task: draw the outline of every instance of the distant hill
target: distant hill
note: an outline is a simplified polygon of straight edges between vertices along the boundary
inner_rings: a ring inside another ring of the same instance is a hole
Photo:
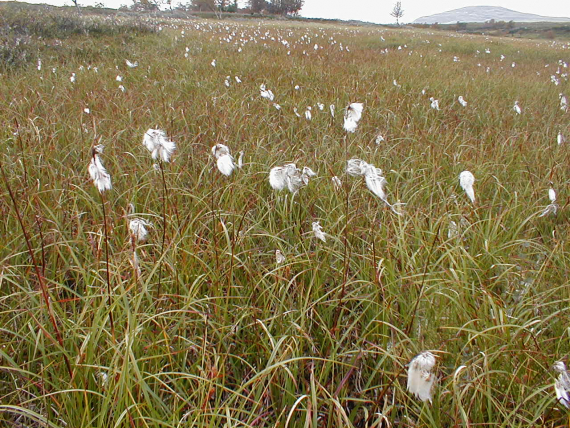
[[[492,20],[498,21],[531,22],[570,22],[570,18],[562,17],[550,17],[518,12],[503,7],[489,6],[472,6],[470,7],[465,7],[431,15],[421,17],[412,22],[415,24],[453,24],[459,22],[486,22]]]

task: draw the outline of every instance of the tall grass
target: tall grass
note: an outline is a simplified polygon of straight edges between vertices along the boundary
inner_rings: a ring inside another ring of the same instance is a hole
[[[2,75],[2,188],[0,320],[0,422],[8,426],[93,427],[224,427],[565,426],[569,416],[554,398],[552,363],[567,356],[569,347],[568,147],[555,144],[558,131],[568,132],[568,116],[559,109],[558,94],[570,89],[559,60],[568,61],[568,45],[435,33],[425,30],[387,30],[297,23],[168,20],[153,23],[156,30],[125,39],[115,34],[97,38],[79,34],[61,40],[47,37],[38,40],[42,69],[36,67],[37,58]],[[415,354],[428,348],[438,356],[437,382],[432,404],[417,402],[405,390],[406,365]],[[383,169],[388,182],[388,200],[406,202],[403,217],[396,216],[367,190],[362,180],[343,174],[347,157],[359,157]],[[269,168],[289,162],[310,166],[319,175],[295,195],[273,192],[268,183]],[[86,171],[92,144],[105,143],[105,166],[113,178],[113,190],[105,194],[109,260],[106,264],[103,207]],[[149,127],[164,129],[178,147],[172,164],[157,173],[141,141]],[[141,276],[134,274],[127,212],[129,204],[154,225],[147,243],[138,246]],[[226,179],[217,171],[209,150],[216,142],[228,145],[233,153],[245,150],[245,166]],[[350,102],[365,102],[364,115],[355,134],[344,135],[341,110]],[[458,174],[467,168],[475,175],[476,204],[471,205],[459,186]],[[552,181],[561,207],[557,215],[540,218]],[[275,93],[279,111],[258,94],[262,82]],[[319,221],[328,235],[327,244],[313,238],[311,222]],[[295,117],[293,107],[301,112],[313,105],[313,121]],[[447,235],[451,219],[461,226],[457,236]],[[429,96],[439,99],[441,111],[430,110]],[[114,295],[107,306],[107,268]],[[337,175],[344,187],[336,192],[330,179]],[[560,66],[561,86],[549,82]],[[517,117],[511,108],[517,99],[524,113]],[[287,257],[281,265],[274,260],[277,248]],[[465,110],[455,101],[460,94],[470,103]],[[378,146],[373,142],[379,132],[387,139]],[[125,59],[139,62],[138,68],[127,68]],[[168,187],[168,205],[164,205],[164,182]],[[113,312],[114,338],[107,319]],[[335,104],[335,119],[326,109]]]

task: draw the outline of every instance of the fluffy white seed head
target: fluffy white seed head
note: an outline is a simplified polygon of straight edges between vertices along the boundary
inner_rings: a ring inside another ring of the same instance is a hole
[[[563,405],[567,408],[570,408],[570,376],[566,370],[566,366],[563,361],[558,361],[553,365],[554,370],[559,373],[558,377],[555,382],[554,387],[557,400]]]
[[[436,99],[432,97],[430,98],[431,104],[431,108],[436,110],[440,110],[439,105],[439,101]]]
[[[364,174],[365,178],[366,185],[371,192],[378,197],[383,201],[386,202],[386,196],[384,188],[387,182],[385,178],[381,175],[382,171],[376,168],[372,165],[368,164],[365,168]]]
[[[275,253],[276,260],[276,264],[281,264],[285,262],[286,260],[286,258],[278,248]]]
[[[287,185],[285,168],[281,167],[275,167],[270,170],[269,179],[270,184],[273,189],[280,191],[284,189]]]
[[[275,167],[270,170],[269,179],[271,187],[276,190],[283,190],[286,186],[290,192],[294,193],[304,186],[308,185],[310,178],[317,174],[309,167],[304,167],[301,171],[293,162],[280,167]]]
[[[230,176],[235,168],[235,165],[233,161],[233,157],[228,154],[227,154],[220,156],[217,160],[217,166],[219,170],[222,174],[226,176]]]
[[[340,191],[342,188],[342,183],[338,176],[333,176],[331,180],[332,180],[334,187],[336,191]]]
[[[308,184],[308,177],[302,174],[301,170],[300,170],[293,164],[288,164],[284,166],[285,170],[286,178],[286,182],[288,190],[292,193],[295,193],[301,188]]]
[[[163,162],[170,163],[170,158],[176,148],[176,144],[168,139],[164,131],[157,129],[148,129],[143,138],[143,144],[151,153],[152,158],[156,160],[160,158]]]
[[[131,234],[135,239],[137,243],[141,243],[146,241],[148,237],[148,232],[147,228],[151,224],[140,218],[134,218],[129,221],[129,229]]]
[[[92,157],[88,167],[88,171],[93,182],[99,191],[101,193],[112,188],[111,179],[110,175],[107,171],[102,164],[101,160],[99,155],[103,152],[103,145],[98,145],[92,148]]]
[[[413,358],[409,365],[408,371],[407,388],[409,392],[410,392],[422,401],[432,401],[432,390],[435,380],[435,375],[432,370],[436,362],[435,357],[430,351],[425,351]]]
[[[274,101],[274,95],[271,90],[266,89],[266,88],[265,84],[261,84],[263,85],[260,85],[260,93],[261,97],[262,97],[269,100],[270,101]]]
[[[305,175],[310,178],[316,176],[317,174],[310,168],[306,166],[302,168],[302,174]]]
[[[519,115],[523,112],[522,111],[518,103],[518,101],[515,101],[513,108],[513,109],[517,115]]]
[[[312,229],[316,238],[322,240],[320,241],[326,242],[326,237],[324,231],[323,233],[322,225],[321,227],[318,221],[312,223]]]
[[[554,189],[552,188],[550,188],[548,192],[549,198],[552,203],[556,202],[556,193]]]
[[[364,175],[365,171],[365,170],[368,165],[365,161],[364,161],[360,159],[354,158],[347,161],[346,173],[349,175],[353,176],[357,176]]]
[[[362,116],[363,108],[364,108],[362,103],[351,103],[346,109],[344,120],[344,128],[347,132],[354,133]]]
[[[218,159],[222,156],[227,155],[231,155],[230,149],[225,145],[220,143],[219,143],[215,145],[211,148],[212,154],[216,159]]]
[[[459,178],[460,185],[470,199],[473,204],[475,200],[475,196],[473,186],[475,179],[473,175],[470,171],[464,171],[460,173]]]

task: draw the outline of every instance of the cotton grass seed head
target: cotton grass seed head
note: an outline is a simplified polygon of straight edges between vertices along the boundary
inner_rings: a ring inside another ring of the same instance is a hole
[[[408,371],[407,390],[422,401],[432,401],[432,390],[435,380],[435,375],[432,371],[436,362],[435,357],[430,351],[424,351],[413,358],[409,365]]]
[[[459,178],[460,185],[467,195],[473,204],[475,201],[475,196],[473,187],[475,179],[473,174],[469,171],[464,171],[460,173]]]
[[[211,148],[213,156],[217,159],[216,163],[219,171],[226,176],[230,176],[235,168],[234,160],[230,153],[230,149],[223,144],[217,144]]]
[[[176,148],[176,144],[173,142],[168,140],[165,131],[157,129],[150,129],[146,131],[143,140],[143,144],[151,153],[153,159],[159,159],[163,162],[170,163],[170,158]]]
[[[151,227],[151,224],[140,218],[134,218],[129,221],[129,229],[132,236],[133,236],[137,243],[142,243],[146,241],[148,237],[148,232],[147,227]]]
[[[308,185],[310,178],[316,176],[316,173],[310,168],[305,166],[301,171],[293,162],[280,167],[275,167],[270,170],[269,179],[270,184],[273,189],[280,191],[286,188],[292,193],[296,193],[301,188]]]
[[[88,171],[93,182],[99,191],[101,193],[112,188],[111,179],[110,175],[104,167],[100,159],[100,155],[103,151],[104,145],[97,145],[92,148],[92,156],[88,167]]]
[[[549,198],[551,202],[552,203],[556,202],[556,193],[554,189],[552,188],[550,188],[548,192]]]
[[[363,109],[363,103],[351,103],[346,109],[344,120],[344,129],[350,133],[354,133],[357,127],[362,115]]]
[[[286,260],[286,258],[278,248],[275,252],[276,264],[279,264],[277,265],[284,263]]]
[[[346,173],[351,176],[359,176],[364,175],[365,171],[365,170],[368,165],[365,161],[364,161],[360,159],[354,158],[347,161]]]
[[[322,227],[318,221],[312,223],[312,229],[315,237],[320,240],[324,242],[326,242],[326,237],[324,232],[323,231]]]
[[[566,364],[562,361],[557,361],[552,368],[559,373],[554,385],[555,392],[557,400],[563,405],[567,408],[570,408],[570,376],[566,369]]]

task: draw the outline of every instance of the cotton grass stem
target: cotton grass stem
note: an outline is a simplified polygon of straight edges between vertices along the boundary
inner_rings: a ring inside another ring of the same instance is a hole
[[[163,162],[159,160],[159,166],[161,173],[163,192],[162,216],[163,224],[161,247],[160,258],[158,285],[157,296],[160,299],[162,295],[162,267],[165,248],[166,235],[167,223],[166,215],[168,198],[168,189],[166,185],[166,181],[165,176]]]
[[[0,160],[0,170],[2,174],[3,180],[9,194],[11,200],[26,243],[27,249],[33,264],[35,274],[37,278],[50,320],[55,332],[57,341],[62,349],[64,361],[71,380],[73,377],[73,373],[70,362],[65,352],[62,336],[58,327],[53,310],[50,303],[49,291],[43,277],[35,257],[30,238],[26,229],[13,192],[9,183],[3,167],[3,163]]]
[[[345,180],[345,222],[343,234],[343,243],[344,247],[343,252],[343,281],[338,300],[338,303],[335,311],[333,323],[333,331],[336,331],[337,326],[341,311],[342,311],[343,301],[346,294],[346,284],[348,280],[348,275],[350,260],[350,247],[348,241],[349,211],[350,213],[350,188],[347,180]],[[349,157],[348,149],[347,134],[344,135],[345,164]]]
[[[109,314],[109,318],[111,329],[111,334],[113,338],[113,341],[115,341],[115,335],[114,322],[112,308],[112,291],[110,274],[109,257],[109,241],[108,236],[107,215],[105,206],[106,202],[104,196],[102,192],[100,192],[101,203],[103,215],[104,236],[105,242],[106,271],[107,295],[108,306]]]
[[[425,281],[430,260],[432,254],[440,231],[441,224],[440,222],[437,229],[424,266],[424,270],[422,276],[422,281],[419,287],[419,292],[415,302],[414,306],[409,323],[406,328],[405,333],[408,337],[413,326],[417,311],[425,285]]]

